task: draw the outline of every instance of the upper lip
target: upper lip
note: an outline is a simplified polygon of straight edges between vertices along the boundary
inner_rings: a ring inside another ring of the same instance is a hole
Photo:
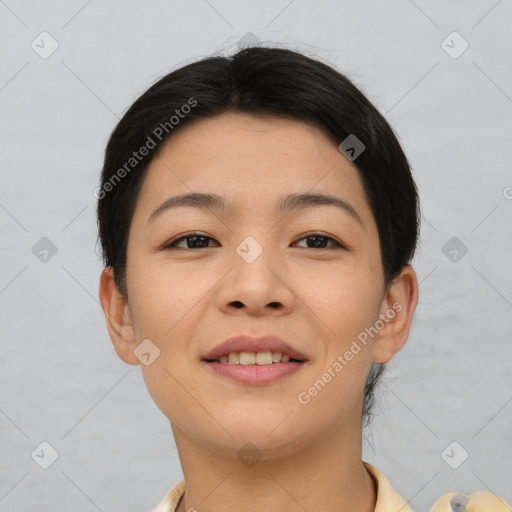
[[[280,352],[287,355],[292,359],[303,361],[307,359],[305,355],[294,348],[282,339],[274,336],[268,335],[259,337],[255,337],[248,335],[237,335],[224,341],[211,350],[204,358],[204,360],[219,360],[221,356],[225,356],[233,352],[249,352],[254,353],[267,351]]]

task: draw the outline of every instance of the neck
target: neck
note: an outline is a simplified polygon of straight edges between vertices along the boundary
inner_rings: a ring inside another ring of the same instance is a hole
[[[236,510],[247,512],[276,512],[284,510],[291,512],[321,510],[325,512],[339,512],[344,511],[373,512],[376,504],[376,488],[375,483],[363,464],[361,456],[361,435],[345,434],[341,428],[329,435],[323,435],[321,439],[299,439],[286,449],[276,448],[261,451],[262,457],[258,462],[248,467],[241,463],[232,450],[228,453],[212,449],[211,445],[199,444],[174,425],[173,430],[186,484],[186,492],[177,511],[199,510],[203,512],[225,512]]]

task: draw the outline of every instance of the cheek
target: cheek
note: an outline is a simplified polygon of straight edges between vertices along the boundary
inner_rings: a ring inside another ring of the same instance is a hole
[[[201,280],[198,272],[193,273],[178,264],[158,264],[148,265],[147,261],[137,261],[135,258],[130,268],[131,274],[129,294],[134,298],[134,320],[136,335],[146,337],[153,338],[162,342],[166,340],[166,346],[176,332],[183,328],[194,315],[194,307],[199,305],[208,288],[205,284],[205,280]]]
[[[294,291],[301,300],[305,314],[310,316],[310,321],[316,325],[329,341],[329,345],[340,349],[369,325],[373,324],[379,312],[382,299],[380,289],[380,277],[372,271],[369,265],[329,265],[319,266],[312,272],[304,271],[297,273],[297,278],[295,282]]]
[[[304,273],[299,281],[297,290],[306,306],[305,311],[321,338],[318,345],[317,356],[313,378],[308,380],[302,389],[304,402],[311,401],[310,410],[317,408],[323,411],[330,408],[334,417],[343,411],[347,412],[361,400],[372,359],[372,350],[371,339],[365,336],[365,329],[373,325],[379,314],[382,297],[380,275],[372,271],[371,265],[360,262],[350,266],[327,269],[323,272],[317,272],[314,278]]]
[[[188,430],[197,423],[201,424],[205,421],[191,396],[201,396],[195,377],[190,374],[189,341],[195,338],[194,330],[200,322],[201,300],[208,289],[187,273],[178,270],[176,266],[159,268],[155,265],[150,268],[145,264],[138,267],[134,265],[131,284],[136,300],[134,311],[135,336],[140,340],[150,338],[160,350],[159,355],[150,366],[140,365],[149,394],[155,403],[167,418],[179,425],[184,421],[189,422]],[[188,411],[186,417],[182,411]]]

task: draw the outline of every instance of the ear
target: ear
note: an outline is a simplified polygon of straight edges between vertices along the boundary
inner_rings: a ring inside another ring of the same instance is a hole
[[[379,325],[383,325],[374,339],[373,362],[378,363],[386,363],[405,345],[411,327],[413,315],[418,301],[418,286],[416,274],[412,266],[406,265],[402,270],[399,276],[395,278],[389,286],[384,296],[381,308]]]
[[[138,365],[141,363],[134,354],[134,350],[136,346],[132,314],[126,298],[119,292],[115,284],[113,267],[106,267],[102,272],[100,279],[99,297],[105,316],[110,337],[117,353],[120,358],[127,363],[133,365]]]

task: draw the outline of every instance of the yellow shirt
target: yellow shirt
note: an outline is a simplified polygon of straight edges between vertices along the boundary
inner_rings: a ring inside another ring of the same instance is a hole
[[[364,462],[365,467],[375,480],[377,484],[377,496],[375,512],[412,512],[406,501],[394,490],[387,479],[377,468],[366,462]],[[185,492],[185,481],[183,479],[172,487],[166,494],[158,506],[151,512],[175,512],[180,500]]]

